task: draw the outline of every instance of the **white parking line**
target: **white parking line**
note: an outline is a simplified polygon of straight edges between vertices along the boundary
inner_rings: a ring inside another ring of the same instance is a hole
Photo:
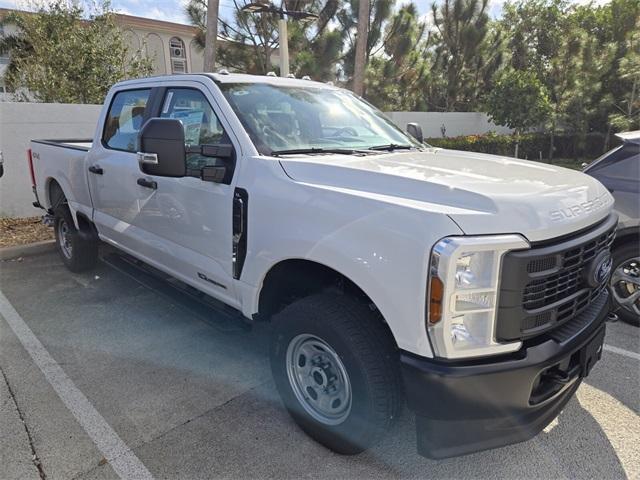
[[[638,360],[640,360],[640,354],[623,349],[613,346],[604,343],[603,348],[604,350],[631,358]]]
[[[89,436],[120,478],[141,480],[154,479],[151,474],[144,465],[122,440],[79,389],[74,384],[41,343],[4,295],[0,291],[0,313],[5,319],[35,363],[39,368],[60,398]]]

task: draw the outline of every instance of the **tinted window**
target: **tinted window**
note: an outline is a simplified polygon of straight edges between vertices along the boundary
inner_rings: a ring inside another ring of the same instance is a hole
[[[149,89],[144,90],[119,91],[114,97],[108,113],[103,134],[103,141],[110,148],[133,152],[137,152],[137,139],[138,133],[143,123],[145,111],[150,93]]]
[[[640,180],[640,148],[639,144],[627,143],[609,154],[604,158],[589,172],[598,175],[603,175],[612,178]]]
[[[208,101],[200,91],[192,89],[176,89],[167,89],[161,112],[161,117],[179,119],[183,124],[185,132],[185,142],[187,147],[206,144],[211,145],[223,143],[229,143],[223,128]],[[205,166],[216,164],[216,159],[193,153],[187,153],[187,169],[192,170],[198,170]]]

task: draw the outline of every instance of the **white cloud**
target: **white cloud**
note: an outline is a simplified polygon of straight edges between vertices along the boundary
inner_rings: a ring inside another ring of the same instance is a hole
[[[163,20],[178,23],[188,23],[188,20],[184,12],[184,8],[188,0],[117,0],[112,3],[112,7],[117,11],[121,13],[159,20]]]

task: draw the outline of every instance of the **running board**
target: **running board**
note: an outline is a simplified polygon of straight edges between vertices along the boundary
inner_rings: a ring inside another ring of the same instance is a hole
[[[204,322],[218,330],[226,332],[247,331],[251,329],[251,323],[238,311],[188,285],[181,281],[123,252],[113,251],[108,247],[108,251],[101,256],[101,260],[110,267],[132,279],[144,287],[161,295]]]

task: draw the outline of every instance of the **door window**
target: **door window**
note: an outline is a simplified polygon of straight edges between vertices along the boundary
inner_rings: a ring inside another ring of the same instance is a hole
[[[108,112],[103,133],[103,142],[108,148],[133,152],[137,152],[137,141],[138,133],[143,123],[145,111],[150,94],[150,89],[143,90],[131,90],[118,92],[114,97]]]
[[[161,112],[161,117],[179,119],[184,126],[186,148],[203,145],[213,145],[230,142],[219,120],[206,98],[200,91],[193,89],[176,88],[167,90]],[[216,158],[202,156],[197,153],[187,153],[187,169],[189,173],[198,176],[202,167],[216,165],[220,162]]]

